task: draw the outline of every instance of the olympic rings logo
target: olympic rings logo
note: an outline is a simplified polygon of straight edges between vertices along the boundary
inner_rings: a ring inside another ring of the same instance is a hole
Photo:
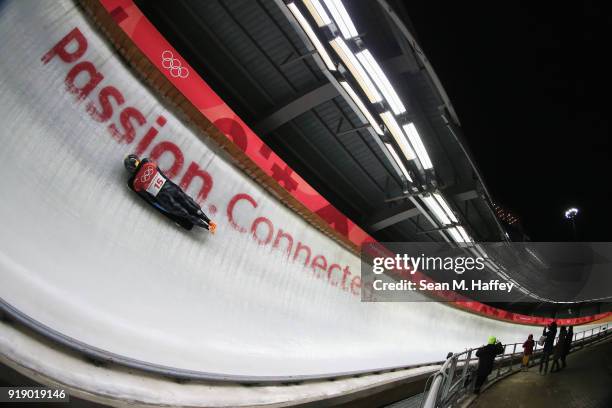
[[[154,171],[152,168],[147,168],[140,179],[142,181],[140,182],[145,182],[149,180]]]
[[[168,69],[172,77],[177,78],[185,78],[189,75],[189,71],[186,67],[182,67],[182,62],[174,57],[172,51],[168,50],[164,50],[161,55],[162,59],[162,64],[163,68]]]

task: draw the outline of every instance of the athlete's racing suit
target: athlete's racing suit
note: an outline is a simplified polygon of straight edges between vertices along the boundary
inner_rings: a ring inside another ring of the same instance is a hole
[[[195,225],[214,232],[215,224],[206,216],[197,203],[178,186],[166,177],[155,163],[146,158],[141,160],[133,175],[128,181],[128,186],[143,198],[185,228],[190,229]]]

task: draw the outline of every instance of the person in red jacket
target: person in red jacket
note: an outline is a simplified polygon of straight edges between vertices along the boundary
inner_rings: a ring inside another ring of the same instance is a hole
[[[533,353],[534,345],[535,347],[535,342],[533,339],[533,334],[529,334],[528,338],[523,344],[524,354],[523,354],[521,370],[524,371],[528,371],[529,367],[529,362],[530,358]]]
[[[124,165],[131,176],[128,181],[128,187],[160,211],[185,228],[189,230],[195,225],[206,229],[214,233],[217,225],[209,219],[198,204],[177,185],[167,178],[154,162],[146,158],[141,161],[136,154],[130,154],[124,160]]]

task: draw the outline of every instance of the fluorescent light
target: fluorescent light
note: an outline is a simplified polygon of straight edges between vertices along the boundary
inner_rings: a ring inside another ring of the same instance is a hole
[[[295,17],[300,25],[307,35],[311,41],[324,62],[328,69],[332,71],[337,70],[332,60],[320,41],[319,40],[314,31],[310,25],[294,3],[287,4],[287,6]]]
[[[379,65],[368,50],[365,50],[355,54],[365,69],[370,75],[382,93],[389,104],[394,114],[398,115],[406,111],[406,110],[399,97]]]
[[[333,18],[345,39],[349,39],[357,36],[358,34],[354,25],[344,6],[340,0],[324,0]]]
[[[408,181],[412,182],[413,181],[403,163],[392,145],[388,143],[384,143],[400,169]]]
[[[418,133],[416,128],[412,122],[408,124],[403,126],[403,128],[409,139],[424,169],[430,169],[434,167],[427,152]]]
[[[454,226],[453,228],[450,228],[447,230],[451,236],[454,241],[458,243],[462,243],[466,241],[464,239],[461,235]]]
[[[545,267],[548,267],[544,261],[538,257],[538,255],[533,251],[529,248],[526,248],[526,250],[532,257],[536,259],[538,263]]]
[[[372,103],[380,102],[382,98],[375,86],[355,56],[344,41],[339,37],[338,37],[330,41],[330,43],[362,88]]]
[[[440,223],[444,225],[450,225],[451,222],[447,215],[442,208],[435,199],[431,196],[422,196],[422,200],[423,200],[430,211],[432,211]]]
[[[380,114],[380,115],[389,131],[398,144],[403,153],[407,160],[412,160],[416,158],[415,152],[409,144],[404,134],[393,116],[390,112],[385,112]]]
[[[474,245],[473,245],[468,248],[471,253],[475,256],[484,260],[488,259],[488,257],[486,254],[479,245],[474,243]],[[475,242],[472,240],[471,238],[471,242]]]
[[[437,201],[451,220],[455,223],[459,222],[458,221],[458,220],[446,201],[439,193],[433,193],[433,195]]]
[[[458,226],[457,229],[463,238],[464,240],[464,242],[471,242],[473,241],[471,237],[468,234],[463,226]]]
[[[488,259],[489,257],[485,250],[481,247],[483,246],[477,244],[476,246],[475,244],[475,248],[479,251],[483,258]]]
[[[371,125],[378,134],[383,135],[383,132],[379,125],[359,97],[348,83],[344,81],[340,81],[340,83],[345,90],[351,98],[361,111]]]
[[[330,24],[331,20],[329,16],[321,4],[318,0],[303,0],[303,2],[317,23],[319,27],[322,27]]]

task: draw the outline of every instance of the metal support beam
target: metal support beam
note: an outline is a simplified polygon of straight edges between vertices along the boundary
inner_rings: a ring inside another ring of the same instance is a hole
[[[337,133],[336,132],[336,136],[341,136],[352,133],[368,129],[371,126],[367,125],[365,126],[363,126],[350,129]]]
[[[453,223],[453,224],[446,225],[442,227],[438,228],[427,230],[418,231],[417,234],[426,234],[434,232],[442,231],[446,231],[459,225],[462,225],[460,224]]]
[[[386,60],[381,63],[385,71],[390,72],[396,75],[400,75],[406,73],[414,73],[418,72],[420,68],[416,62],[411,56],[405,54],[401,54]]]
[[[400,222],[419,215],[420,211],[410,202],[407,202],[400,205],[383,210],[371,217],[367,223],[371,231],[378,231]]]
[[[256,134],[264,135],[270,133],[282,125],[321,104],[339,95],[338,91],[332,83],[327,83],[299,97],[276,111],[260,121],[255,127]]]
[[[480,197],[477,191],[475,190],[471,190],[456,194],[454,195],[454,199],[456,202],[460,202],[467,201],[479,198]]]
[[[384,200],[387,203],[398,201],[406,200],[406,199],[421,195],[435,192],[437,190],[435,187],[431,186],[427,186],[427,187],[421,190],[414,189],[412,192],[406,192],[401,195],[395,197],[391,197]]]
[[[316,54],[316,51],[310,51],[305,54],[299,56],[295,56],[295,53],[292,52],[279,66],[284,68],[285,67],[294,63],[302,60],[315,54]]]

